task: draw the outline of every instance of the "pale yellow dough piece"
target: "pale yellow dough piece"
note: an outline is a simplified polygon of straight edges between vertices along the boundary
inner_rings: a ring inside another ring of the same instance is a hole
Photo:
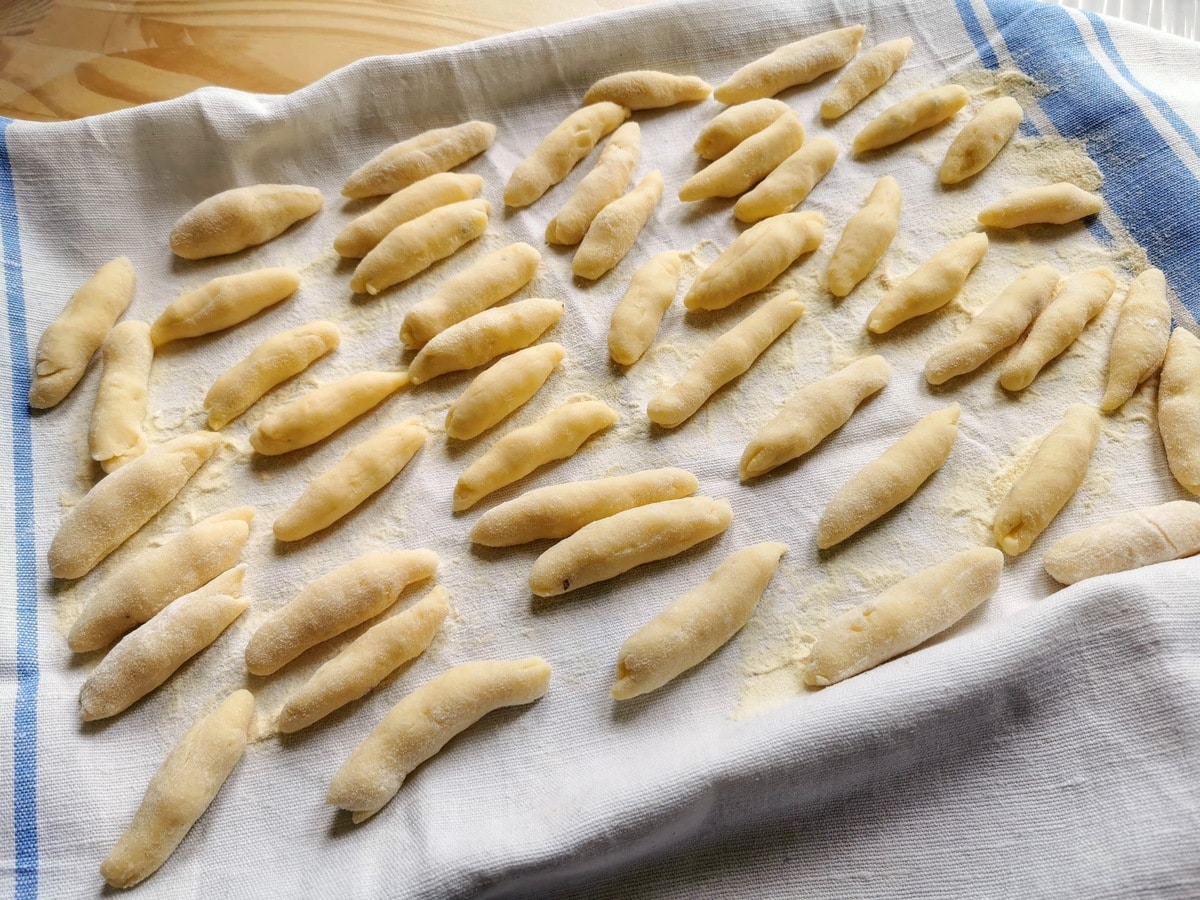
[[[28,400],[31,407],[41,409],[52,407],[64,399],[81,379],[91,359],[132,299],[136,280],[132,264],[128,258],[120,257],[100,267],[91,278],[76,290],[61,313],[44,331],[38,343]]]
[[[127,321],[115,326],[101,346],[102,374],[91,416],[88,435],[89,452],[92,459],[100,463],[105,472],[112,472],[144,453],[148,445],[143,427],[148,405],[149,379],[154,350],[150,337],[150,326],[143,322]]]
[[[270,268],[213,279],[201,287],[178,297],[167,306],[151,326],[151,337],[156,347],[175,340],[200,336],[232,327],[245,321],[263,310],[291,296],[300,287],[300,275],[290,268]]]
[[[941,467],[951,452],[957,435],[960,407],[954,404],[924,417],[909,431],[881,455],[858,471],[840,488],[827,505],[818,524],[817,543],[820,550],[828,550],[905,502]]]
[[[1130,399],[1140,384],[1157,372],[1162,365],[1171,331],[1171,314],[1166,297],[1166,281],[1161,269],[1149,268],[1136,278],[1127,292],[1111,342],[1107,387],[1100,408],[1106,412],[1115,411]]]
[[[694,76],[682,76],[654,70],[637,70],[618,73],[599,79],[586,93],[583,101],[585,105],[605,101],[616,103],[631,110],[662,108],[684,103],[704,100],[712,94],[712,87],[701,78]]]
[[[302,372],[315,361],[338,347],[340,343],[340,331],[335,323],[317,320],[277,334],[265,340],[241,360],[217,378],[205,396],[204,406],[208,413],[208,424],[211,429],[219,430],[244,412],[271,390],[288,379]]]
[[[675,251],[666,251],[651,258],[635,272],[625,293],[615,308],[611,317],[608,341],[609,352],[612,359],[620,365],[632,365],[643,355],[653,342],[663,317],[675,298],[682,266],[682,255]]]
[[[407,280],[424,271],[436,262],[452,255],[464,245],[482,236],[487,229],[491,204],[484,199],[472,199],[441,206],[398,226],[389,233],[360,261],[351,278],[350,286],[354,292],[375,295],[389,287]]]
[[[249,441],[254,450],[263,455],[279,455],[317,443],[377,406],[385,399],[409,383],[407,373],[368,371],[353,374],[314,389],[271,411],[261,419],[249,437]]]
[[[463,393],[451,404],[446,416],[445,425],[447,437],[466,441],[475,437],[497,424],[533,397],[565,357],[564,347],[552,342],[527,348],[502,359],[476,377]]]
[[[882,356],[874,355],[857,360],[837,372],[798,390],[789,397],[775,416],[753,436],[742,456],[739,470],[742,481],[762,475],[806,453],[847,422],[861,403],[884,388],[890,380],[891,368]]]
[[[733,106],[716,115],[703,127],[694,144],[694,151],[703,159],[714,160],[724,155],[750,136],[763,130],[784,114],[792,111],[784,101],[766,98]]]
[[[490,307],[528,284],[538,270],[540,253],[529,244],[521,242],[507,246],[480,259],[458,274],[446,280],[428,297],[409,310],[402,323],[400,338],[408,348],[419,349],[444,330]]]
[[[430,644],[439,631],[449,611],[449,593],[439,585],[412,606],[370,628],[317,670],[298,690],[289,696],[277,717],[276,726],[281,733],[293,733],[309,726],[335,710],[366,695],[401,665],[419,656]]]
[[[1011,194],[981,211],[977,220],[986,227],[1009,229],[1031,224],[1065,224],[1099,213],[1103,205],[1101,197],[1067,182],[1020,190]]]
[[[395,144],[380,153],[349,176],[342,189],[343,196],[355,199],[397,192],[416,182],[439,173],[445,173],[487,150],[495,139],[496,127],[490,123],[479,121],[469,121],[458,125],[430,130]]]
[[[1176,327],[1171,335],[1161,372],[1158,390],[1158,425],[1171,472],[1180,485],[1193,494],[1200,494],[1200,339],[1182,327]]]
[[[394,604],[400,593],[409,585],[433,577],[438,565],[437,553],[422,549],[410,551],[386,551],[366,553],[348,563],[313,580],[290,601],[272,613],[251,636],[245,651],[246,670],[255,675],[271,675],[308,650],[383,612]]]
[[[864,204],[848,221],[829,261],[827,276],[829,290],[835,297],[846,297],[871,272],[891,244],[897,233],[902,202],[902,196],[898,182],[891,176],[884,176],[877,181]]]
[[[905,321],[940,309],[956,297],[974,268],[981,261],[990,244],[985,233],[972,233],[951,242],[925,262],[899,284],[885,293],[868,317],[867,326],[870,331],[877,334],[886,333]]]
[[[747,623],[787,548],[787,544],[766,542],[753,545],[731,554],[707,580],[679,597],[660,614],[627,639],[618,654],[616,677],[611,693],[615,700],[628,700],[657,689],[707,658],[728,641]]]
[[[740,299],[769,285],[801,256],[818,249],[824,237],[824,218],[820,213],[804,212],[779,215],[760,222],[745,231],[710,265],[699,276],[686,293],[683,302],[688,310],[725,308]]]
[[[577,244],[583,239],[594,219],[607,205],[621,197],[632,176],[640,156],[640,128],[636,122],[627,122],[615,131],[605,146],[596,165],[582,180],[559,212],[547,225],[545,238],[548,243],[567,245]]]
[[[756,222],[767,217],[789,212],[806,198],[815,186],[832,168],[840,152],[836,143],[828,137],[820,136],[808,142],[786,159],[753,189],[739,198],[734,207],[734,216],[742,222]]]
[[[327,803],[352,811],[355,824],[372,817],[394,797],[409,773],[442,749],[452,739],[487,714],[502,707],[530,704],[545,695],[551,675],[551,665],[537,656],[516,660],[492,660],[469,662],[455,666],[416,689],[397,703],[343,764],[333,778],[327,794]]]
[[[1081,334],[1089,322],[1099,314],[1111,297],[1116,287],[1116,280],[1111,271],[1104,267],[1071,274],[1061,279],[1052,300],[1034,321],[1028,335],[1017,351],[1008,358],[1001,372],[1000,383],[1008,391],[1019,391],[1029,386],[1045,365],[1065,351]]]
[[[1055,542],[1046,553],[1044,563],[1045,571],[1062,584],[1070,585],[1088,578],[1120,572],[1200,554],[1200,503],[1190,500],[1177,500],[1156,506],[1128,511],[1101,523],[1071,534]]]
[[[130,559],[103,581],[92,597],[87,602],[71,628],[67,640],[69,648],[76,653],[90,652],[107,646],[129,630],[149,620],[172,601],[201,587],[237,564],[249,534],[254,507],[239,507],[210,516],[155,547],[147,549]]]
[[[371,210],[359,216],[344,226],[335,238],[334,251],[344,258],[363,258],[394,229],[439,207],[476,198],[483,186],[483,180],[479,175],[442,172],[419,180],[389,197]]]
[[[973,319],[966,329],[951,342],[930,355],[924,368],[929,384],[940,385],[952,378],[975,370],[1002,350],[1014,344],[1034,319],[1049,303],[1060,280],[1059,272],[1048,266],[1043,265],[1027,270],[1009,285]]]
[[[1027,550],[1073,496],[1085,478],[1100,433],[1100,417],[1096,408],[1082,404],[1072,404],[1067,410],[1062,420],[1045,437],[1027,466],[1017,479],[995,513],[994,536],[1001,550],[1014,557]]]
[[[504,435],[462,473],[454,489],[453,510],[457,512],[468,509],[484,497],[519,480],[549,462],[570,457],[591,437],[617,421],[617,412],[598,400],[576,399],[557,408],[530,425],[516,429]]]
[[[307,537],[332,525],[388,484],[404,468],[425,442],[427,433],[416,419],[410,419],[386,428],[353,447],[339,462],[312,480],[297,500],[278,516],[273,525],[273,533],[279,541],[294,541]]]
[[[236,188],[219,193],[201,202],[177,221],[170,234],[170,247],[178,257],[193,260],[235,253],[244,249],[262,244],[276,237],[298,222],[315,214],[323,207],[323,196],[317,188],[295,185],[260,184],[252,187]]]
[[[528,346],[558,322],[565,310],[565,304],[560,301],[546,298],[528,298],[492,309],[487,309],[445,329],[429,340],[412,361],[408,373],[414,384],[421,384],[443,374],[480,367],[499,356]]]
[[[652,398],[647,407],[649,419],[660,427],[670,428],[677,427],[693,415],[717,390],[745,373],[763,352],[799,318],[805,308],[795,291],[786,291],[774,297],[717,339],[706,348],[677,383]]]
[[[572,113],[551,131],[533,151],[514,170],[505,188],[504,203],[511,207],[525,207],[535,202],[551,187],[562,181],[578,162],[588,155],[600,139],[614,130],[630,116],[630,110],[612,102],[602,102],[588,105]]]
[[[692,202],[717,197],[732,197],[740,195],[763,179],[781,163],[803,145],[804,129],[797,115],[789,110],[764,128],[748,137],[731,150],[690,177],[680,188],[678,196],[681,201]]]
[[[160,686],[186,661],[210,645],[249,605],[249,600],[241,597],[245,567],[241,565],[218,576],[207,584],[173,601],[146,623],[120,640],[88,676],[80,691],[80,714],[83,721],[94,721],[118,714]]]
[[[783,46],[767,55],[749,63],[738,70],[714,92],[715,99],[723,103],[737,104],[763,97],[770,97],[790,87],[809,83],[822,75],[840,68],[852,59],[857,52],[865,31],[863,25],[854,25],[828,31]]]
[[[858,105],[861,101],[888,82],[904,63],[913,45],[911,37],[904,37],[877,45],[854,60],[821,104],[820,111],[822,119],[830,121],[841,117]]]
[[[999,586],[1003,565],[1003,554],[993,548],[976,548],[959,554],[944,562],[922,570],[890,587],[873,600],[849,610],[821,629],[808,658],[804,681],[812,686],[827,686],[872,668],[918,646],[952,625],[996,592]]]
[[[859,154],[888,147],[950,119],[969,102],[969,95],[965,88],[958,85],[948,85],[921,92],[886,109],[859,132],[853,143],[853,153]]]
[[[471,532],[473,543],[494,547],[512,546],[537,540],[564,538],[593,522],[639,506],[690,496],[698,489],[698,481],[690,472],[676,468],[660,468],[619,476],[555,485],[529,491],[486,512],[476,523]]]
[[[207,809],[241,757],[247,742],[255,705],[253,696],[248,690],[238,690],[229,695],[220,706],[192,726],[168,756],[150,781],[143,799],[130,824],[100,867],[100,874],[114,888],[132,887],[151,875],[163,865],[193,825]]]
[[[677,555],[725,531],[733,519],[729,501],[700,496],[670,500],[634,507],[588,524],[545,551],[535,562],[530,575],[530,589],[537,597],[551,597],[618,576],[638,566]]]
[[[50,573],[57,578],[79,578],[86,574],[137,531],[173,499],[201,466],[214,455],[223,442],[219,435],[208,432],[195,432],[152,446],[146,452],[95,485],[65,516],[49,548],[48,559]]]
[[[1001,97],[984,105],[956,137],[946,152],[939,176],[942,184],[956,184],[980,172],[990,164],[1016,131],[1025,114],[1020,104],[1011,97]]]
[[[662,174],[656,170],[646,175],[631,192],[604,207],[592,222],[572,261],[574,275],[591,280],[598,279],[618,264],[628,253],[661,199],[664,187]]]

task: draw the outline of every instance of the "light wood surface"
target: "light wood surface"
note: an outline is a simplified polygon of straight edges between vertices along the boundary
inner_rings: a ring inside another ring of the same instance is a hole
[[[71,119],[175,97],[205,85],[220,85],[258,92],[285,93],[303,86],[348,63],[372,55],[407,53],[642,4],[644,0],[312,0],[0,0],[0,114],[15,118],[43,120]]]

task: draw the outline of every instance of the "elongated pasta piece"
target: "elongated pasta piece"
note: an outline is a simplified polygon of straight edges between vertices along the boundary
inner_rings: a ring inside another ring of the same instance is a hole
[[[993,548],[976,548],[959,554],[944,562],[922,570],[890,587],[873,600],[849,610],[821,629],[808,658],[804,679],[810,685],[827,686],[872,668],[918,646],[952,625],[997,591],[1003,567],[1003,554]]]
[[[337,771],[328,790],[327,803],[352,811],[355,824],[373,816],[395,796],[409,772],[436,754],[454,737],[497,708],[531,703],[545,695],[551,675],[550,664],[537,656],[516,660],[493,660],[469,662],[455,666],[415,690],[397,703]]]
[[[729,107],[711,119],[701,130],[694,145],[695,152],[703,159],[714,160],[724,155],[750,136],[763,130],[781,116],[791,111],[789,106],[782,101],[765,98]]]
[[[107,884],[117,888],[132,887],[157,871],[171,855],[193,825],[207,809],[241,757],[247,742],[255,705],[253,696],[248,690],[237,690],[230,695],[215,710],[195,723],[166,758],[149,783],[142,801],[131,822],[99,869]]]
[[[680,201],[691,202],[717,197],[732,197],[740,195],[762,180],[783,161],[802,146],[804,139],[804,129],[797,115],[789,110],[760,131],[749,136],[730,151],[687,179],[678,192]]]
[[[1200,552],[1200,503],[1190,500],[1178,500],[1155,506],[1131,510],[1105,521],[1059,539],[1046,552],[1044,562],[1045,571],[1062,584],[1070,585],[1089,578],[1125,571],[1194,555]]]
[[[853,141],[853,152],[857,155],[891,146],[950,119],[969,102],[969,95],[965,88],[958,85],[948,85],[921,92],[886,109],[860,131]]]
[[[628,253],[661,199],[664,185],[661,173],[655,170],[645,176],[631,192],[605,206],[592,222],[572,261],[572,269],[575,275],[592,280],[598,279],[618,264]]]
[[[409,585],[433,577],[438,565],[438,557],[433,551],[421,549],[410,551],[387,551],[366,553],[348,563],[313,580],[290,601],[272,613],[251,636],[244,652],[247,670],[256,675],[271,675],[308,650],[383,612],[395,603],[400,593]]]
[[[356,445],[336,464],[313,479],[298,498],[273,523],[273,532],[277,540],[294,541],[307,537],[332,525],[388,484],[404,468],[425,442],[427,434],[416,419],[409,419],[385,429]]]
[[[1099,213],[1103,205],[1101,197],[1066,181],[1055,184],[1020,190],[987,207],[978,214],[978,221],[988,227],[1009,229],[1031,224],[1065,224]]]
[[[632,176],[640,156],[640,128],[636,122],[626,122],[617,129],[608,141],[596,165],[583,179],[559,212],[547,225],[545,238],[548,243],[572,245],[582,240],[596,216],[610,203],[621,197]]]
[[[847,422],[862,402],[884,388],[890,379],[891,368],[881,356],[875,355],[859,359],[835,373],[802,388],[791,395],[772,419],[754,435],[744,451],[740,465],[740,476],[743,481],[762,475],[806,453]]]
[[[300,287],[300,277],[294,270],[286,268],[268,268],[241,274],[216,278],[197,289],[182,295],[169,304],[151,325],[151,337],[156,347],[175,340],[199,336],[226,329],[245,321],[270,306],[290,297]]]
[[[630,116],[630,110],[612,102],[601,102],[588,105],[570,114],[546,136],[530,155],[515,168],[505,188],[504,203],[511,207],[525,207],[535,202],[551,187],[562,181],[578,162],[588,155],[600,139],[614,130]]]
[[[1014,483],[997,510],[994,523],[994,536],[1001,550],[1014,557],[1027,550],[1073,496],[1084,480],[1099,437],[1100,417],[1095,408],[1082,404],[1072,404],[1067,410],[1062,420],[1045,437],[1027,466]]]
[[[926,416],[880,456],[855,473],[830,500],[818,524],[817,545],[822,550],[829,549],[883,516],[910,498],[943,464],[952,450],[957,435],[960,407],[954,404]]]
[[[739,198],[734,207],[734,216],[742,222],[757,222],[767,217],[789,212],[806,198],[818,182],[828,174],[838,157],[839,149],[836,143],[827,137],[821,136],[808,142],[782,162],[755,187]]]
[[[453,510],[457,512],[468,509],[484,497],[519,480],[549,462],[570,457],[591,437],[616,422],[618,414],[600,400],[576,399],[557,408],[530,425],[513,430],[502,437],[462,473],[454,489]]]
[[[760,222],[745,231],[710,265],[699,276],[685,294],[684,305],[688,310],[725,308],[740,299],[769,285],[801,256],[817,249],[824,238],[824,217],[818,213],[804,212],[779,215]]]
[[[1023,107],[1014,99],[1006,96],[986,103],[956,137],[947,150],[938,176],[943,184],[957,184],[985,169],[1010,139],[1024,117]]]
[[[673,428],[685,422],[719,389],[746,372],[760,355],[798,319],[805,308],[795,291],[786,291],[773,298],[714,341],[696,360],[676,384],[652,398],[647,407],[649,419],[660,427]]]
[[[453,402],[447,412],[445,424],[447,436],[461,440],[471,439],[497,424],[533,397],[565,357],[565,351],[559,343],[547,343],[527,348],[502,359],[476,377],[460,397]]]
[[[957,296],[972,271],[986,253],[990,242],[984,233],[971,233],[950,243],[931,257],[897,286],[886,292],[869,315],[867,325],[870,331],[877,334],[886,333],[901,323],[941,308]]]
[[[632,508],[588,524],[545,551],[535,562],[530,575],[530,588],[537,597],[551,597],[620,575],[638,566],[677,555],[725,531],[733,518],[729,501],[700,496],[663,501]]]
[[[1200,339],[1185,329],[1176,327],[1171,335],[1161,372],[1158,390],[1158,425],[1170,470],[1178,483],[1192,494],[1200,494]]]
[[[441,331],[426,343],[410,364],[408,373],[414,384],[420,384],[446,373],[481,367],[498,356],[526,347],[557,323],[565,310],[565,304],[557,300],[542,298],[529,298],[492,309],[487,309]]]
[[[170,246],[176,256],[192,260],[230,254],[264,243],[278,236],[298,222],[315,214],[323,207],[323,196],[317,188],[295,185],[260,184],[255,186],[230,189],[212,196],[198,204],[177,221],[170,233]]]
[[[610,357],[621,365],[631,365],[641,358],[653,341],[666,311],[674,301],[682,268],[682,257],[677,251],[666,251],[653,257],[635,272],[625,293],[615,308],[611,317],[608,341]]]
[[[1031,384],[1045,365],[1065,351],[1081,334],[1089,322],[1099,314],[1111,297],[1116,287],[1116,281],[1112,272],[1104,267],[1068,275],[1060,281],[1053,299],[1034,321],[1028,335],[1017,351],[1008,358],[1001,372],[1000,383],[1008,391],[1019,391]]]
[[[723,103],[736,104],[759,98],[772,96],[790,87],[809,83],[822,75],[840,68],[852,59],[857,52],[865,31],[863,25],[854,25],[828,31],[782,46],[769,54],[747,64],[738,70],[714,92],[715,99]]]
[[[200,588],[173,601],[146,623],[123,638],[88,676],[80,691],[80,713],[83,721],[94,721],[118,714],[160,686],[186,661],[210,645],[249,605],[249,600],[241,596],[245,566],[241,565],[227,571]]]
[[[386,149],[351,174],[342,188],[343,196],[355,199],[397,192],[420,180],[453,169],[485,151],[491,146],[496,134],[496,126],[480,121],[470,121],[453,126],[429,130],[409,139],[397,143]]]
[[[441,206],[398,226],[387,235],[361,260],[351,278],[350,286],[354,292],[375,295],[389,287],[407,280],[422,272],[438,261],[450,256],[463,246],[486,232],[491,205],[484,199],[473,199]]]
[[[102,374],[91,416],[88,435],[89,451],[92,458],[100,463],[105,472],[112,472],[144,453],[148,445],[143,427],[148,405],[149,379],[154,350],[150,337],[150,326],[143,322],[127,321],[115,326],[101,346]]]
[[[483,179],[478,175],[441,172],[415,182],[389,197],[371,210],[359,216],[344,226],[335,238],[334,251],[344,258],[363,258],[394,229],[439,207],[476,198],[483,187]]]
[[[249,437],[249,442],[255,451],[264,455],[279,455],[317,443],[377,406],[386,398],[409,383],[407,373],[368,371],[353,374],[318,387],[271,411],[261,419]]]
[[[590,523],[628,509],[657,502],[689,496],[698,489],[698,481],[690,472],[675,468],[660,468],[619,476],[555,485],[529,491],[484,513],[471,530],[471,541],[485,546],[506,547],[548,538],[555,539],[566,537]]]
[[[41,409],[53,407],[63,400],[81,379],[91,359],[131,301],[134,293],[136,278],[130,259],[119,257],[102,266],[74,293],[61,313],[43,332],[37,347],[28,400],[31,407]]]
[[[662,108],[684,103],[704,100],[712,94],[712,87],[701,78],[694,76],[682,76],[654,70],[637,70],[617,73],[600,79],[586,93],[583,101],[584,105],[606,101],[613,102],[631,110]]]
[[[214,455],[224,441],[218,434],[197,431],[150,447],[146,452],[95,485],[70,511],[63,520],[49,548],[48,559],[50,573],[57,578],[79,578],[86,574],[139,529],[172,500],[200,467]]]
[[[787,548],[787,544],[764,542],[736,551],[723,562],[706,581],[680,596],[661,613],[627,639],[618,654],[616,677],[611,693],[615,700],[628,700],[657,689],[707,658],[728,641],[747,623]]]
[[[205,396],[204,406],[208,413],[208,426],[217,431],[248,409],[268,392],[288,379],[304,371],[316,360],[338,347],[340,343],[340,331],[335,323],[317,320],[274,335],[261,343],[244,358],[217,378]]]
[[[829,291],[836,297],[845,297],[873,270],[894,239],[898,229],[902,200],[899,184],[893,176],[884,176],[877,181],[864,204],[848,221],[829,261],[827,275]]]
[[[940,385],[952,378],[975,370],[1002,350],[1014,344],[1034,319],[1049,303],[1060,280],[1059,273],[1049,266],[1041,265],[1026,271],[1009,285],[973,319],[966,329],[949,344],[931,354],[924,369],[929,384]]]
[[[1159,370],[1165,357],[1171,328],[1171,314],[1166,298],[1166,281],[1161,269],[1150,268],[1137,277],[1128,290],[1112,337],[1107,385],[1100,409],[1106,412],[1115,411],[1131,398],[1139,385]]]
[[[820,111],[822,119],[829,121],[837,119],[849,112],[868,96],[888,82],[904,63],[913,45],[912,39],[908,36],[879,44],[859,56],[853,61],[821,104]]]
[[[317,670],[302,687],[288,697],[276,720],[277,729],[284,733],[293,733],[309,726],[335,710],[366,695],[401,665],[419,656],[433,641],[449,612],[449,595],[444,587],[437,586],[416,604],[370,628]]]
[[[201,587],[237,564],[249,534],[255,509],[247,506],[227,510],[204,519],[158,546],[143,551],[125,563],[105,580],[86,603],[70,630],[66,643],[73,652],[82,653],[97,650],[109,645],[127,631],[149,620],[172,601]]]
[[[540,253],[528,243],[513,244],[487,255],[440,285],[433,294],[409,310],[402,324],[400,338],[408,348],[419,349],[444,330],[488,308],[528,284],[538,270]]]

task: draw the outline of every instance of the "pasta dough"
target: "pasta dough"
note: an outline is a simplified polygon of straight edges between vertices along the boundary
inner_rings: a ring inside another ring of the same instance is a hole
[[[677,251],[666,251],[653,257],[635,272],[625,293],[615,308],[611,317],[608,341],[609,353],[614,362],[628,366],[637,362],[653,342],[666,311],[674,301],[682,267],[682,257]]]
[[[792,111],[787,104],[778,100],[765,98],[729,107],[710,120],[702,129],[694,145],[694,150],[702,159],[713,160],[723,156],[747,138],[763,130],[784,114]]]
[[[143,426],[148,404],[150,370],[154,352],[149,326],[145,322],[127,321],[115,326],[101,346],[102,374],[91,416],[88,435],[89,452],[92,459],[98,461],[105,472],[112,472],[144,453],[148,445]]]
[[[447,437],[462,440],[472,439],[497,424],[533,397],[566,356],[561,344],[547,343],[527,348],[502,359],[476,377],[460,397],[453,402],[447,412],[445,425]]]
[[[170,246],[176,256],[192,260],[230,254],[264,243],[276,237],[301,220],[311,217],[323,207],[323,197],[319,189],[298,185],[261,184],[256,186],[231,189],[217,194],[201,202],[178,220],[170,232]]]
[[[334,251],[344,258],[363,258],[395,228],[437,208],[475,198],[482,189],[483,180],[479,175],[442,172],[422,179],[392,195],[371,210],[347,223],[334,239]]]
[[[840,152],[836,143],[827,137],[821,136],[808,142],[782,162],[755,187],[739,198],[734,207],[734,216],[742,222],[756,222],[767,217],[789,212],[806,198],[815,186],[832,168]]]
[[[1200,494],[1200,339],[1185,329],[1176,327],[1171,336],[1162,368],[1158,391],[1158,424],[1170,470],[1178,483],[1192,494]]]
[[[781,163],[803,145],[804,129],[797,115],[790,111],[780,116],[764,128],[748,137],[727,153],[690,177],[680,188],[678,196],[681,201],[692,202],[717,197],[733,197],[743,193],[763,179]]]
[[[877,45],[854,60],[822,103],[820,109],[821,118],[829,122],[841,117],[858,105],[861,101],[884,85],[904,63],[913,45],[911,37],[904,37]]]
[[[842,67],[853,58],[857,52],[866,29],[861,24],[828,31],[786,45],[742,67],[714,92],[714,98],[723,103],[736,104],[759,98],[772,96],[789,87],[806,84],[827,73]]]
[[[1166,298],[1166,281],[1160,269],[1150,268],[1143,272],[1130,286],[1112,337],[1107,385],[1100,408],[1107,413],[1119,409],[1133,394],[1139,385],[1158,371],[1165,356],[1171,328],[1171,314]]]
[[[1200,551],[1200,504],[1190,500],[1179,500],[1147,508],[1131,510],[1103,522],[1067,536],[1054,543],[1046,553],[1044,563],[1047,573],[1061,583],[1069,585],[1088,578],[1125,571],[1194,555]]]
[[[1100,212],[1103,203],[1099,196],[1069,183],[1062,182],[1054,184],[1017,191],[981,211],[978,216],[978,221],[987,227],[1000,228],[1013,228],[1038,223],[1065,224]]]
[[[547,225],[545,238],[548,243],[571,245],[579,243],[584,237],[596,216],[610,203],[621,197],[632,176],[640,156],[640,128],[636,122],[626,122],[617,129],[607,143],[595,167],[582,180],[572,195],[556,216]]]
[[[1014,134],[1024,116],[1022,106],[1012,97],[1001,97],[984,105],[975,116],[956,137],[946,152],[939,176],[942,184],[957,184],[986,168]]]
[[[853,215],[847,223],[829,261],[827,277],[829,291],[836,297],[845,297],[871,272],[891,244],[897,233],[902,201],[899,183],[891,176],[884,176],[877,181],[862,208]]]
[[[591,280],[599,278],[616,266],[628,253],[661,199],[664,185],[661,173],[656,170],[645,176],[632,191],[604,207],[592,222],[572,261],[574,275]]]
[[[957,296],[974,267],[981,261],[989,246],[987,235],[980,233],[971,233],[950,243],[930,258],[898,285],[885,293],[868,317],[867,328],[875,334],[886,333],[905,321],[941,308]]]
[[[469,121],[455,126],[430,130],[389,147],[351,174],[342,188],[342,195],[356,199],[397,192],[420,180],[452,169],[487,150],[496,136],[496,126],[480,121]]]
[[[965,88],[958,85],[948,85],[921,92],[886,109],[859,132],[853,143],[853,151],[857,155],[891,146],[950,119],[969,102],[969,95]]]
[[[151,326],[151,337],[156,347],[175,340],[200,336],[231,327],[245,321],[265,309],[291,296],[300,287],[300,277],[294,270],[286,268],[268,268],[242,274],[216,278],[196,290],[183,294],[166,307]]]
[[[681,76],[653,70],[639,70],[618,73],[600,79],[585,93],[584,105],[606,101],[613,102],[632,110],[662,108],[684,103],[704,100],[712,94],[712,87],[701,78],[694,76]]]

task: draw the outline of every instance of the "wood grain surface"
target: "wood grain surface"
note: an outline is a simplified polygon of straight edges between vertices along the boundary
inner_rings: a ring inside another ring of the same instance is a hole
[[[344,65],[367,56],[412,52],[642,4],[644,0],[308,0],[0,0],[0,115],[41,121],[71,119],[175,97],[204,85],[220,85],[257,92],[286,93],[303,86]]]

